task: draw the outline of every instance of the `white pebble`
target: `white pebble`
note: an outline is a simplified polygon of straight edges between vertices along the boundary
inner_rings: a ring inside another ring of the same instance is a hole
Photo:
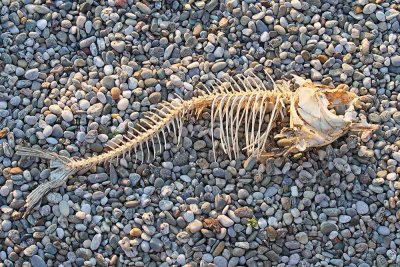
[[[122,111],[126,110],[128,107],[129,103],[128,99],[124,98],[123,98],[118,102],[117,107],[118,109]]]
[[[68,122],[71,122],[73,119],[73,115],[71,111],[69,110],[63,110],[61,115],[64,120]]]
[[[217,218],[221,224],[222,225],[225,227],[229,227],[233,225],[234,223],[234,221],[230,219],[230,218],[225,215],[219,215]]]
[[[113,66],[111,65],[105,65],[104,68],[104,74],[107,75],[111,75],[113,72]]]
[[[90,106],[90,102],[85,99],[81,99],[79,102],[79,105],[82,110],[87,110]]]
[[[45,29],[47,25],[47,21],[45,19],[41,19],[37,21],[37,26],[40,30],[44,30]]]

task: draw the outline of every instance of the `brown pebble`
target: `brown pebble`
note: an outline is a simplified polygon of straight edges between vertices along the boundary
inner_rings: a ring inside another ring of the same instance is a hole
[[[253,211],[248,207],[241,207],[237,209],[234,212],[235,215],[240,218],[249,218],[253,217]]]
[[[111,95],[113,100],[118,100],[120,96],[121,92],[121,90],[117,87],[113,87],[111,90]]]
[[[215,257],[221,255],[222,251],[223,252],[225,248],[225,243],[226,242],[222,241],[215,247],[215,249],[212,254]]]
[[[14,168],[10,168],[8,171],[9,174],[14,175],[22,173],[22,169],[19,167],[12,167]]]
[[[202,25],[201,23],[197,23],[194,27],[193,30],[193,34],[194,36],[198,36],[202,30]]]
[[[277,232],[272,226],[268,226],[266,229],[267,234],[270,241],[272,241],[276,240],[277,236]]]
[[[111,258],[110,262],[108,263],[111,265],[116,265],[118,261],[118,256],[117,255],[113,255]]]
[[[323,64],[328,60],[328,56],[324,55],[319,55],[318,57],[319,61]]]
[[[0,131],[0,139],[6,136],[8,132],[8,130],[7,129],[3,129],[1,130]]]
[[[137,237],[141,236],[142,232],[139,228],[134,228],[130,231],[130,235],[133,237]]]
[[[359,14],[363,12],[363,7],[359,6],[357,6],[355,7],[353,12],[356,14]]]
[[[115,1],[116,7],[122,8],[125,8],[127,5],[127,0],[117,0]]]
[[[223,28],[227,26],[229,21],[228,20],[227,18],[222,18],[219,22],[219,26]]]
[[[50,87],[51,83],[47,82],[43,82],[42,84],[42,88],[44,89],[48,89]]]
[[[125,207],[130,208],[135,208],[139,206],[139,202],[136,200],[131,200],[133,201],[129,201],[125,202]]]

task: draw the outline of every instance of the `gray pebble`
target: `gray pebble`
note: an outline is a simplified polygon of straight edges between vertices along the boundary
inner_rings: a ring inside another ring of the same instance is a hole
[[[214,258],[213,262],[216,266],[223,267],[227,267],[228,263],[227,259],[221,256],[218,256]]]
[[[333,231],[337,231],[338,230],[338,226],[334,222],[330,221],[325,221],[327,222],[322,222],[321,227],[320,229],[323,234],[328,235]]]
[[[97,103],[93,105],[88,108],[87,113],[87,114],[92,116],[95,117],[100,116],[102,112],[103,108],[103,104],[99,103]]]
[[[60,213],[64,216],[68,216],[69,214],[69,207],[68,202],[65,201],[61,201],[59,204]]]
[[[47,265],[45,261],[39,256],[37,255],[33,255],[30,259],[32,266],[33,267],[46,267]]]
[[[96,251],[99,247],[101,243],[102,239],[102,235],[100,234],[96,234],[93,238],[90,245],[90,249],[93,251]]]
[[[163,244],[161,240],[157,238],[152,238],[150,241],[149,246],[150,244],[150,248],[156,252],[160,252],[162,250],[163,246]]]
[[[364,203],[366,202],[361,201],[357,201],[356,205],[356,209],[358,213],[358,214],[363,215],[367,214],[369,213],[369,209],[368,204]]]
[[[363,13],[367,15],[371,14],[375,12],[377,8],[377,5],[372,3],[368,3],[370,4],[365,5],[363,9]]]
[[[29,80],[34,80],[38,79],[39,75],[39,70],[36,68],[32,68],[34,69],[30,69],[26,71],[24,77]]]
[[[215,73],[216,73],[226,68],[227,64],[226,62],[217,62],[213,64],[211,68],[211,71]]]

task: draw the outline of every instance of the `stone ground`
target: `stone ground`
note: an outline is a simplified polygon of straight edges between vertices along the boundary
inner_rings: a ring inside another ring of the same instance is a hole
[[[400,108],[400,51],[399,0],[313,0],[272,1],[236,0],[184,1],[82,0],[78,1],[0,0],[0,174],[0,266],[179,266],[187,264],[191,266],[400,266],[399,142]],[[25,198],[37,185],[47,179],[50,171],[48,162],[33,158],[21,158],[14,153],[17,144],[37,146],[80,158],[102,152],[107,141],[126,132],[128,122],[135,123],[142,113],[163,100],[171,100],[176,93],[188,99],[198,91],[196,84],[229,74],[242,73],[249,68],[266,81],[264,69],[277,81],[294,73],[324,84],[346,84],[361,97],[360,116],[383,126],[371,136],[347,135],[328,147],[293,156],[289,159],[279,158],[259,165],[244,156],[235,162],[221,155],[215,163],[211,154],[211,134],[218,135],[218,129],[211,133],[207,110],[198,121],[193,118],[185,125],[181,145],[171,136],[170,143],[154,161],[144,165],[132,158],[121,160],[119,166],[110,170],[98,166],[89,173],[69,179],[66,185],[48,194],[28,218],[21,217]]]

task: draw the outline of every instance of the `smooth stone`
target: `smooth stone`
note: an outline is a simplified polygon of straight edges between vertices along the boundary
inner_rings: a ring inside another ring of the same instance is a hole
[[[76,25],[77,27],[82,29],[84,27],[86,20],[86,16],[78,16],[76,19]]]
[[[37,255],[33,255],[30,260],[31,262],[32,267],[46,267],[47,265],[45,261],[39,256]]]
[[[85,39],[84,39],[79,42],[80,48],[84,48],[89,47],[92,43],[96,42],[97,39],[96,36],[93,36],[89,37]]]
[[[107,89],[112,89],[115,85],[115,81],[113,77],[111,76],[104,76],[100,83]]]
[[[114,69],[112,65],[105,65],[103,70],[105,75],[109,75],[113,74]]]
[[[367,214],[368,212],[369,214],[369,209],[368,204],[367,204],[363,201],[357,201],[356,205],[356,209],[358,213],[358,214],[363,215]]]
[[[71,111],[69,110],[63,110],[61,115],[63,119],[67,122],[71,122],[73,119],[73,115]]]
[[[44,30],[47,26],[47,21],[45,19],[41,19],[36,22],[36,26],[41,30]]]
[[[50,104],[49,109],[53,114],[57,115],[61,115],[62,113],[62,109],[57,105],[51,105]]]
[[[390,233],[390,229],[386,226],[379,226],[377,230],[377,232],[381,235],[386,236],[390,235],[391,231]]]
[[[38,247],[35,245],[31,245],[24,249],[23,253],[27,256],[30,257],[36,254],[38,250]]]
[[[302,9],[302,5],[300,1],[298,0],[292,0],[291,3],[292,7],[298,10],[301,10]]]
[[[59,204],[60,213],[65,216],[68,216],[69,214],[69,207],[68,202],[64,201],[61,201]]]
[[[151,249],[152,249],[157,252],[160,252],[162,250],[163,244],[161,240],[157,238],[152,238],[149,243]]]
[[[95,103],[97,104],[94,104],[88,108],[87,113],[89,115],[94,116],[92,117],[97,117],[101,115],[103,108],[103,104],[99,103]]]
[[[170,77],[171,83],[175,86],[179,87],[183,86],[183,83],[180,77],[176,75],[172,74]]]
[[[221,267],[227,267],[228,263],[227,259],[222,256],[218,256],[214,258],[213,262],[216,266]]]
[[[369,15],[375,12],[377,8],[377,5],[372,3],[368,3],[370,4],[365,5],[363,9],[363,13],[367,15]]]
[[[88,180],[89,182],[94,184],[95,183],[101,183],[105,181],[109,180],[109,175],[106,173],[99,173],[95,174],[91,174],[88,176]]]
[[[100,234],[96,234],[93,238],[90,245],[90,249],[93,251],[97,250],[99,247],[101,243],[102,237],[102,235]]]
[[[308,242],[308,235],[304,232],[300,232],[298,233],[297,233],[295,237],[297,241],[303,244],[309,243]]]
[[[327,222],[322,222],[320,229],[323,234],[327,235],[333,231],[337,231],[338,229],[338,227],[335,222],[329,221],[325,221]]]
[[[161,93],[159,92],[154,92],[150,94],[149,99],[149,100],[151,104],[155,104],[160,102],[162,98],[161,97]]]
[[[340,215],[339,218],[339,222],[342,223],[347,223],[351,221],[351,217],[347,215]]]
[[[129,100],[125,98],[122,98],[122,99],[118,101],[117,107],[119,110],[124,111],[128,108],[129,104]]]
[[[201,230],[203,226],[201,221],[197,220],[196,220],[192,221],[192,222],[188,224],[187,228],[191,233],[195,233],[200,231]]]
[[[171,201],[167,200],[162,200],[159,202],[159,206],[162,211],[166,211],[172,209],[172,208],[174,205],[175,204]]]
[[[34,80],[38,79],[39,75],[39,70],[36,68],[32,69],[30,69],[26,71],[24,77],[29,80]]]
[[[397,55],[393,56],[390,58],[391,60],[392,65],[396,67],[400,66],[400,55]]]
[[[111,44],[112,48],[116,50],[117,52],[122,53],[125,49],[125,42],[123,41],[112,41]]]
[[[221,62],[217,62],[212,65],[211,70],[211,71],[215,73],[220,71],[224,69],[225,67],[226,69],[227,63],[223,61]]]
[[[199,150],[205,148],[206,146],[206,142],[203,140],[196,140],[198,141],[194,142],[193,147],[195,150]]]
[[[9,220],[3,220],[1,224],[0,230],[1,228],[3,232],[7,232],[12,229],[12,222]]]
[[[277,194],[278,190],[276,187],[269,187],[265,193],[264,194],[265,197],[272,197]]]
[[[179,265],[183,265],[182,266],[186,264],[186,258],[184,254],[179,254],[177,258],[176,257],[176,261]]]
[[[141,12],[142,12],[147,15],[151,14],[152,10],[146,5],[144,3],[138,2],[137,1],[136,6]]]
[[[234,221],[227,216],[225,215],[219,215],[217,218],[220,223],[225,227],[230,227],[230,226],[234,225]]]

